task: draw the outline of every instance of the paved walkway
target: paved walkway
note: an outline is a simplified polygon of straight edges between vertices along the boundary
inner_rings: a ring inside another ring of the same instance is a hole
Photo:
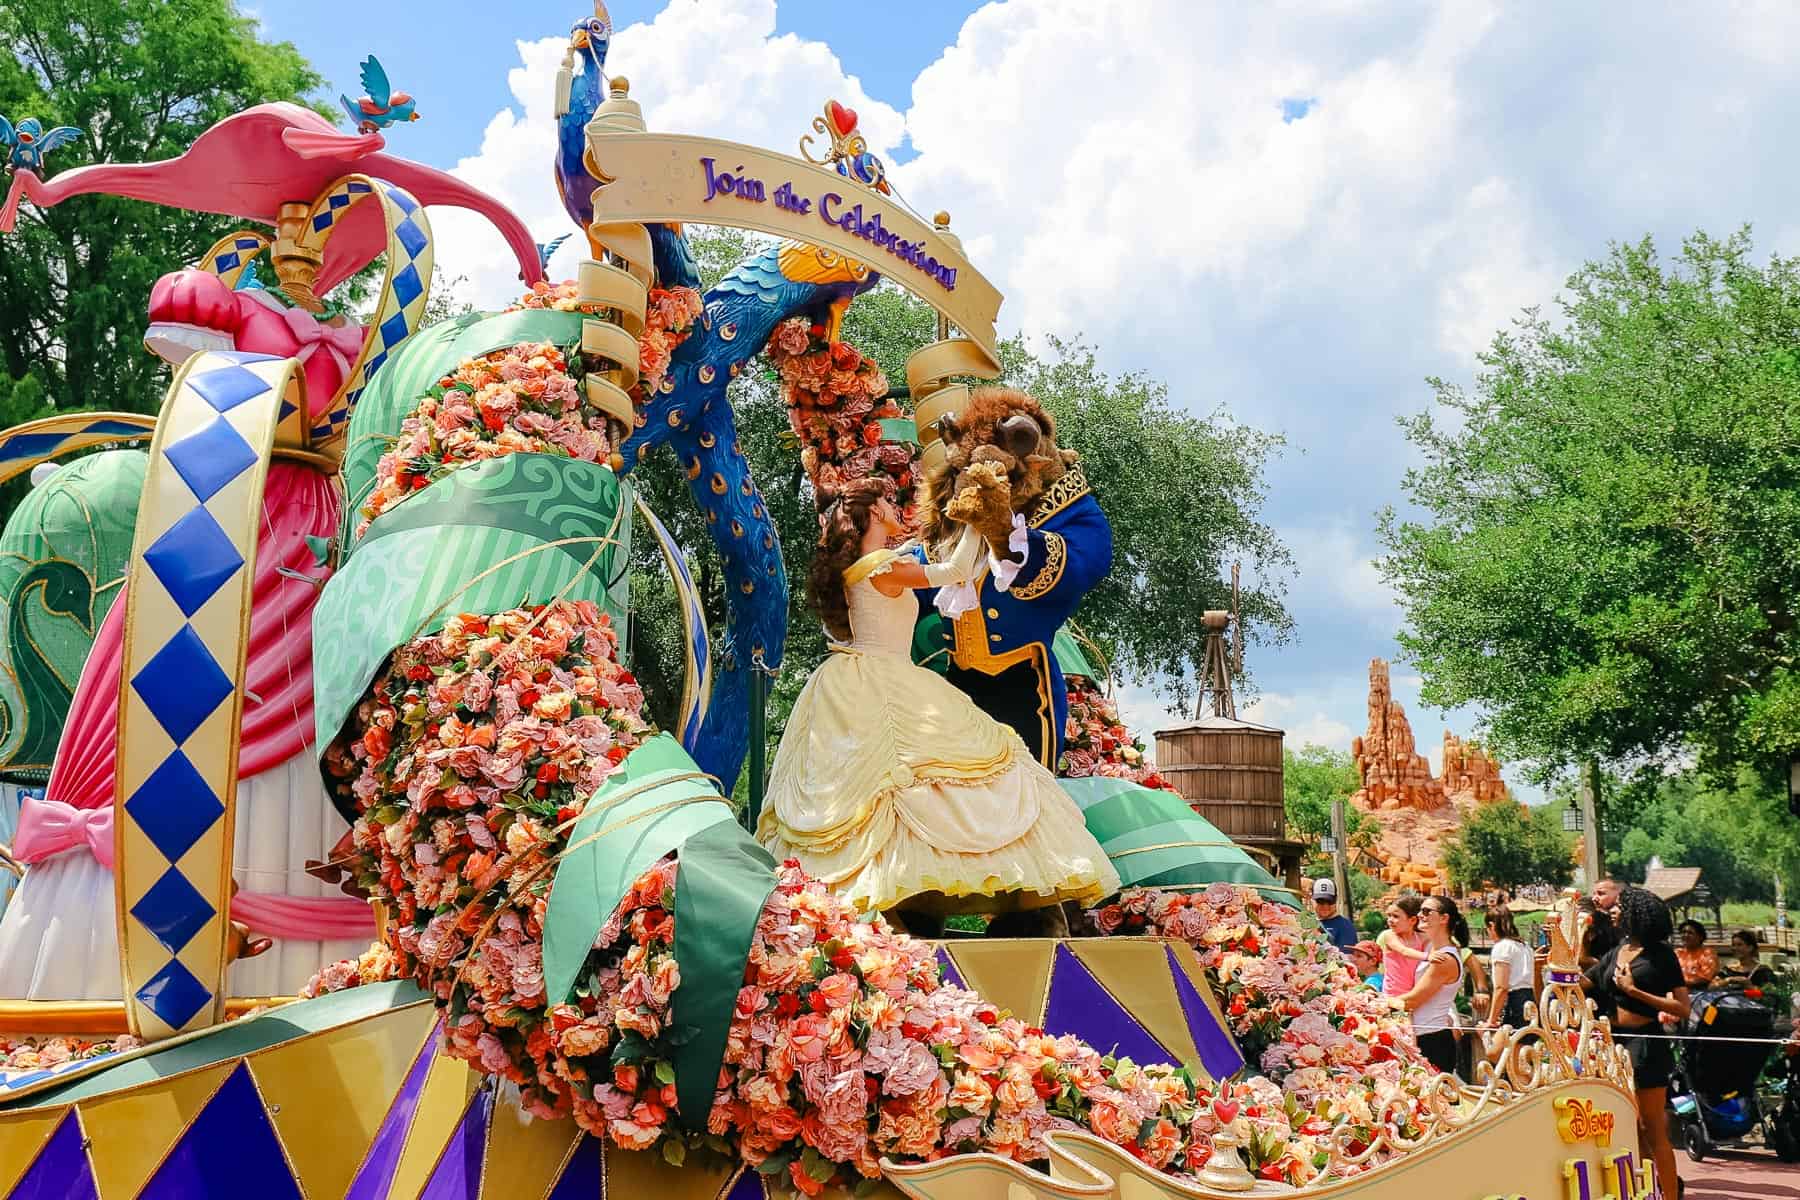
[[[1717,1157],[1710,1155],[1704,1163],[1695,1163],[1679,1149],[1676,1154],[1678,1169],[1686,1183],[1686,1200],[1800,1200],[1800,1164],[1783,1164],[1767,1151],[1721,1151]]]

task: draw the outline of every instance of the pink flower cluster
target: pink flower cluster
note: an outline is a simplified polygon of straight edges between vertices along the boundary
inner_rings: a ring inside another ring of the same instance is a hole
[[[604,462],[611,450],[605,416],[586,401],[563,351],[549,343],[518,345],[464,361],[420,398],[403,422],[394,446],[378,461],[374,489],[363,505],[359,536],[380,513],[458,467],[519,452],[554,454],[591,462]]]
[[[1064,750],[1059,766],[1060,775],[1073,778],[1100,776],[1122,778],[1149,788],[1175,790],[1155,769],[1142,742],[1124,726],[1116,705],[1086,677],[1070,675],[1067,679],[1068,705]]]
[[[1294,909],[1262,899],[1253,889],[1220,882],[1193,894],[1133,888],[1089,915],[1104,935],[1157,935],[1178,938],[1193,946],[1242,1052],[1266,1074],[1265,1082],[1284,1098],[1280,1107],[1294,1117],[1278,1177],[1296,1183],[1324,1166],[1322,1145],[1307,1142],[1317,1134],[1347,1126],[1346,1144],[1355,1149],[1370,1143],[1374,1127],[1386,1120],[1403,1133],[1423,1125],[1422,1097],[1435,1075],[1420,1054],[1408,1022],[1396,1004],[1362,983],[1337,949],[1316,932],[1303,928]]]
[[[889,383],[877,364],[846,343],[827,341],[825,328],[797,316],[779,324],[765,349],[780,378],[792,434],[802,449],[802,463],[817,493],[829,496],[848,482],[873,476],[887,482],[890,495],[910,518],[917,474],[914,449],[903,443],[886,441],[879,421],[904,417],[896,403],[886,399]]]
[[[681,982],[673,954],[673,903],[679,864],[669,859],[643,877],[600,935],[585,991],[599,998],[597,1006],[559,1006],[550,1012],[559,1048],[601,1083],[575,1102],[576,1121],[631,1149],[659,1148],[672,1162],[701,1147],[734,1156],[806,1194],[879,1176],[879,1159],[929,1160],[960,1152],[984,1151],[1032,1162],[1046,1157],[1043,1135],[1053,1128],[1087,1127],[1159,1169],[1180,1173],[1198,1166],[1210,1150],[1191,1141],[1196,1116],[1212,1095],[1183,1069],[1108,1058],[1074,1037],[1053,1037],[1002,1014],[976,994],[941,983],[933,947],[856,913],[792,862],[785,864],[756,928],[726,1045],[724,1062],[704,1133],[686,1131],[675,1119],[671,1004]]]
[[[639,338],[640,382],[635,390],[639,399],[645,391],[654,391],[660,385],[674,351],[685,339],[704,307],[700,293],[691,287],[651,288],[647,299],[645,329]],[[541,280],[504,312],[539,309],[567,312],[598,313],[606,307],[583,301],[576,281],[553,284]]]
[[[650,730],[642,718],[643,696],[633,677],[616,662],[616,634],[606,615],[586,600],[451,618],[440,633],[416,639],[398,650],[323,761],[339,793],[359,814],[337,859],[362,891],[389,906],[383,944],[357,963],[330,966],[309,986],[315,993],[387,975],[413,978],[450,1008],[449,1051],[522,1086],[527,1103],[536,1111],[568,1113],[572,1100],[571,1079],[560,1073],[546,1008],[541,953],[542,924],[554,860],[588,800]]]

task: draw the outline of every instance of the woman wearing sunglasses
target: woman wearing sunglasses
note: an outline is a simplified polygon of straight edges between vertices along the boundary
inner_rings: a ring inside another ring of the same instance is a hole
[[[1463,979],[1463,964],[1458,944],[1468,938],[1467,925],[1454,902],[1445,896],[1433,896],[1423,900],[1418,913],[1418,931],[1426,937],[1427,959],[1415,978],[1412,988],[1399,998],[1410,1015],[1419,1048],[1429,1062],[1440,1072],[1454,1073],[1457,1057],[1454,1000]]]

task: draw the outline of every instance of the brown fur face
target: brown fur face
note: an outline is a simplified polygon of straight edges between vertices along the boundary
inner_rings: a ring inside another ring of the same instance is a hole
[[[958,415],[944,420],[939,427],[946,452],[945,463],[925,476],[920,496],[919,509],[922,534],[928,543],[940,543],[950,530],[941,508],[963,487],[962,476],[973,463],[990,462],[999,465],[1008,476],[1014,513],[1029,513],[1046,490],[1064,475],[1077,456],[1071,451],[1060,450],[1056,444],[1054,420],[1035,398],[1015,388],[987,387],[972,390],[970,403]]]

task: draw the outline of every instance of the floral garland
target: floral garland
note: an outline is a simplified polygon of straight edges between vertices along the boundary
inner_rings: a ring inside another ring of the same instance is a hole
[[[362,506],[358,537],[385,510],[459,466],[520,452],[552,454],[593,462],[606,461],[613,451],[605,414],[589,403],[581,383],[584,368],[573,347],[561,348],[547,342],[514,346],[466,360],[419,398],[404,420],[394,445],[377,463],[374,488]],[[644,332],[638,337],[640,378],[633,391],[634,399],[660,386],[674,351],[686,338],[702,310],[701,296],[691,288],[654,289],[649,294]],[[540,309],[573,312],[598,312],[599,306],[582,303],[575,282],[552,285],[539,282],[506,312]]]
[[[603,462],[612,450],[603,413],[586,402],[565,352],[551,343],[517,345],[464,361],[419,398],[403,421],[395,445],[378,460],[374,488],[362,506],[358,537],[382,512],[456,468],[520,452],[552,454],[593,462]]]
[[[1152,789],[1176,790],[1156,770],[1142,741],[1123,724],[1116,704],[1083,675],[1067,677],[1068,715],[1065,727],[1064,751],[1059,766],[1059,774],[1073,778],[1100,776],[1122,778]]]
[[[827,341],[825,327],[796,316],[777,325],[765,352],[779,376],[792,434],[801,447],[802,464],[817,494],[829,496],[849,481],[874,476],[887,482],[890,494],[911,519],[916,483],[915,455],[911,446],[884,440],[881,420],[903,418],[905,414],[887,395],[889,383],[877,364],[848,343]]]
[[[644,332],[639,337],[640,381],[633,391],[636,400],[659,387],[675,350],[688,336],[694,323],[704,311],[703,298],[697,290],[680,286],[668,288],[652,287],[647,296]],[[540,280],[504,313],[534,309],[593,314],[603,311],[606,306],[582,300],[576,281],[553,284]]]
[[[1420,1054],[1409,1024],[1394,1002],[1363,984],[1336,949],[1318,933],[1304,929],[1293,909],[1263,899],[1252,889],[1221,882],[1195,894],[1133,888],[1088,915],[1102,934],[1171,936],[1192,944],[1242,1052],[1266,1074],[1257,1084],[1264,1098],[1257,1136],[1247,1148],[1252,1166],[1266,1177],[1299,1184],[1324,1168],[1330,1158],[1325,1135],[1340,1137],[1353,1155],[1374,1143],[1376,1127],[1385,1122],[1403,1136],[1417,1136],[1426,1126],[1426,1093],[1436,1075]]]

